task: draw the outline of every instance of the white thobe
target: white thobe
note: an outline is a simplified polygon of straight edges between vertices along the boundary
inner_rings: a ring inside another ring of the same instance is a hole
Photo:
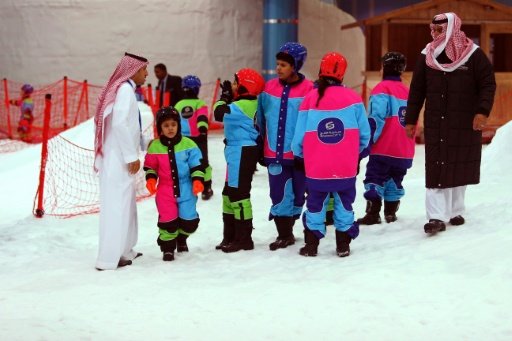
[[[100,208],[99,247],[96,267],[105,270],[117,268],[120,259],[132,260],[137,253],[132,250],[137,241],[138,231],[136,200],[136,174],[130,174],[128,170],[128,164],[139,159],[140,137],[139,112],[136,98],[134,93],[135,85],[130,79],[131,86],[127,81],[118,88],[114,104],[107,107],[103,115],[103,157],[97,156],[96,166],[99,170],[100,186]]]
[[[465,210],[465,206],[464,202],[465,196],[466,186],[458,186],[458,187],[439,189],[433,189],[427,188],[426,193],[426,205],[427,219],[437,219],[446,222],[455,217],[464,214]]]

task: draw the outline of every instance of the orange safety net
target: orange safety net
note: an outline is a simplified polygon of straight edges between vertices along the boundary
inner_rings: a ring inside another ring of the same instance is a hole
[[[12,81],[5,79],[0,83],[0,142],[0,153],[11,152],[21,149],[29,143],[42,143],[43,118],[45,94],[52,94],[52,112],[48,134],[50,138],[69,128],[79,124],[94,116],[97,98],[102,87],[88,84],[86,80],[81,82],[65,78],[51,84],[40,86],[34,86],[34,91],[31,95],[34,105],[32,114],[33,120],[29,134],[22,136],[17,130],[21,113],[19,107],[10,103],[10,100],[20,99],[22,83]]]

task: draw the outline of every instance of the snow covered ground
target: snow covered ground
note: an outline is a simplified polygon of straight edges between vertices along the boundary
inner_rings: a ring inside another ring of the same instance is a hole
[[[298,240],[295,246],[273,252],[267,246],[275,238],[275,227],[266,220],[270,204],[265,168],[256,173],[253,188],[255,250],[228,254],[214,250],[222,235],[221,199],[224,171],[222,135],[211,134],[210,159],[214,168],[214,196],[209,202],[200,201],[198,208],[201,218],[199,230],[189,240],[190,253],[178,254],[175,262],[163,262],[157,245],[156,210],[153,198],[139,202],[139,240],[137,250],[145,254],[131,266],[114,271],[99,272],[94,269],[98,235],[98,214],[66,219],[47,217],[36,219],[30,214],[37,185],[40,145],[0,156],[0,340],[386,340],[512,340],[512,243],[511,222],[512,155],[509,150],[512,143],[512,122],[500,129],[492,144],[485,148],[482,169],[482,184],[467,188],[465,224],[434,236],[424,234],[424,147],[418,146],[414,165],[405,180],[406,196],[401,204],[398,222],[362,228],[360,236],[352,244],[352,255],[346,259],[335,256],[334,232],[329,228],[329,234],[320,244],[318,258],[307,258],[297,255],[303,243],[302,228],[298,223],[294,230]],[[360,174],[355,210],[358,217],[364,213],[363,185]],[[92,137],[91,124],[84,123],[83,130]]]

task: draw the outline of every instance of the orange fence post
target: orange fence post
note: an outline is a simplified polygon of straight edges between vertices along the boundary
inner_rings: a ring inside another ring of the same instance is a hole
[[[45,97],[44,120],[42,139],[41,160],[39,178],[39,184],[37,194],[37,208],[35,211],[35,217],[42,218],[44,214],[43,202],[44,196],[44,191],[45,171],[48,153],[48,144],[49,130],[51,111],[51,94],[46,94]]]
[[[68,80],[67,76],[64,76],[63,83],[63,108],[64,124],[64,128],[67,128],[68,108]]]
[[[88,92],[89,86],[87,80],[84,80],[85,94],[85,106],[86,110],[87,118],[90,118],[89,105],[89,99]]]
[[[365,77],[362,84],[362,94],[361,96],[366,107],[368,105],[367,100],[367,78]]]
[[[87,90],[87,80],[84,80],[83,84],[82,85],[82,92],[81,92],[76,112],[72,127],[73,126],[74,128],[77,124],[79,115],[83,100],[84,100],[85,94]]]
[[[220,78],[217,78],[214,88],[214,89],[211,106],[210,111],[212,114],[213,112],[215,102],[216,104],[218,94],[218,90],[220,86]],[[211,120],[211,116],[210,114],[210,118]]]
[[[156,93],[156,100],[154,104],[153,111],[155,111],[156,112],[159,108],[159,104],[161,100],[161,95],[160,91],[157,90]]]
[[[147,96],[148,104],[153,111],[154,106],[153,93],[152,89],[152,85],[150,84],[148,84],[147,89]]]
[[[10,106],[8,90],[8,86],[7,79],[5,78],[3,79],[4,87],[4,93],[6,114],[8,137],[10,140],[12,137],[12,131],[10,115]]]
[[[212,119],[214,111],[214,106],[217,100],[218,92],[220,87],[220,83],[221,79],[217,78],[214,89],[211,106],[210,109],[210,113],[208,118],[209,122],[209,129],[220,129],[222,128],[222,124],[218,122],[213,122],[213,119]]]

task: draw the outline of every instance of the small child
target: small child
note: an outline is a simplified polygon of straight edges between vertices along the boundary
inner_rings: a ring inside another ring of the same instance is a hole
[[[16,100],[10,100],[10,104],[20,107],[20,111],[21,111],[17,129],[17,131],[21,140],[27,142],[31,142],[32,138],[31,133],[33,118],[33,113],[34,107],[33,100],[30,95],[33,93],[34,89],[30,84],[24,84],[21,88],[21,94],[20,99]]]
[[[259,133],[255,124],[255,119],[257,107],[257,96],[262,92],[264,85],[264,79],[258,72],[252,69],[246,68],[236,72],[234,82],[224,81],[222,85],[222,94],[220,99],[215,105],[214,114],[216,121],[224,122],[225,146],[224,153],[227,165],[225,185],[223,191],[223,241],[215,247],[227,253],[243,250],[253,250],[254,244],[251,236],[253,231],[252,216],[252,207],[250,195],[252,180],[260,154],[260,146],[258,142]]]
[[[144,163],[144,169],[146,173],[146,187],[151,194],[156,193],[156,203],[159,214],[158,222],[159,232],[158,244],[163,253],[163,261],[173,261],[175,248],[179,252],[189,252],[186,240],[190,234],[194,233],[198,227],[199,217],[196,208],[197,194],[204,190],[203,180],[204,176],[204,170],[201,160],[201,152],[194,142],[181,134],[180,115],[173,107],[164,107],[157,112],[157,131],[160,137],[150,142]]]
[[[209,164],[208,155],[208,145],[207,141],[208,127],[208,108],[205,102],[198,97],[201,86],[201,81],[197,76],[191,75],[187,75],[182,80],[183,99],[177,102],[175,107],[181,116],[181,120],[182,134],[193,140],[198,146],[202,153],[205,170],[204,186],[205,188],[202,194],[202,200],[209,200],[213,194],[212,185],[212,169]]]
[[[375,86],[371,93],[369,103],[368,114],[372,135],[369,160],[367,164],[364,196],[367,201],[366,214],[363,218],[358,219],[359,224],[366,225],[381,224],[380,212],[382,204],[384,198],[384,216],[387,224],[397,220],[396,213],[399,207],[400,201],[405,192],[401,183],[408,170],[412,165],[415,149],[414,139],[407,137],[405,127],[405,112],[409,90],[401,81],[401,75],[406,66],[406,60],[404,55],[398,52],[388,52],[382,57],[383,73],[383,80]]]
[[[367,147],[370,137],[370,129],[361,97],[353,90],[342,85],[347,63],[345,57],[337,52],[330,52],[323,56],[320,66],[318,88],[306,95],[299,109],[299,115],[292,145],[292,150],[298,164],[304,164],[308,192],[306,203],[307,208],[302,217],[304,226],[305,246],[300,249],[300,256],[316,256],[319,240],[326,235],[326,211],[331,195],[334,200],[334,224],[336,231],[336,250],[338,256],[343,257],[350,255],[349,243],[359,235],[358,223],[354,221],[354,214],[352,208],[356,193],[356,176],[359,156]]]

